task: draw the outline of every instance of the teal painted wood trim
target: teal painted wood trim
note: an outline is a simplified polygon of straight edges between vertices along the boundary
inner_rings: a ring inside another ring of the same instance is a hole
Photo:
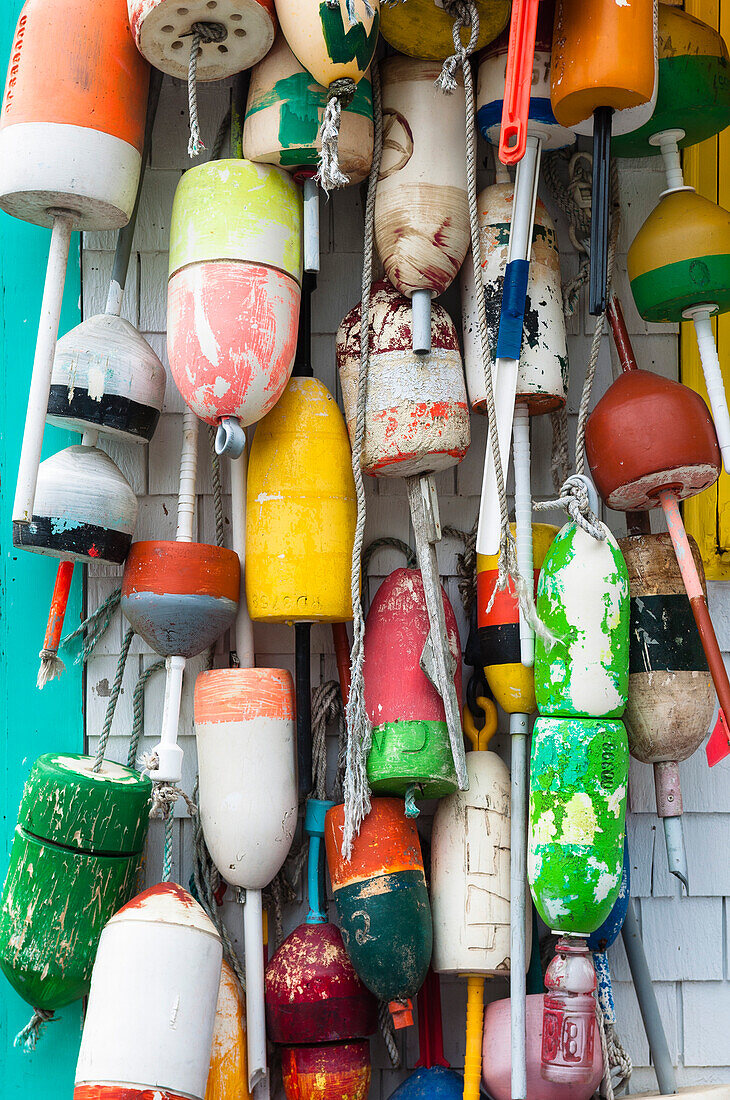
[[[0,214],[0,659],[0,875],[4,881],[23,784],[37,755],[50,751],[83,751],[83,679],[80,667],[67,659],[65,676],[38,692],[35,682],[56,567],[54,560],[12,548],[11,515],[15,480],[49,243],[50,232]],[[35,1053],[27,1055],[13,1047],[13,1038],[29,1019],[30,1009],[0,974],[0,1091],[5,1100],[46,1100],[50,1097],[71,1096],[81,1029],[81,1004],[61,1010],[56,1021],[48,1025]],[[67,331],[81,320],[80,238],[73,234],[60,332]],[[22,0],[6,0],[0,11],[0,70],[4,73]],[[81,568],[77,566],[66,622],[75,626],[80,618],[82,602]],[[57,429],[45,429],[44,456],[80,439]]]

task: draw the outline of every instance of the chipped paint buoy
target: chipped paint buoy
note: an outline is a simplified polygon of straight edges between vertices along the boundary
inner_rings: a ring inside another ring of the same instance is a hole
[[[225,958],[222,963],[208,1075],[204,1100],[229,1100],[234,1097],[238,1100],[253,1100],[248,1087],[246,1049],[245,998],[238,980]]]
[[[261,419],[274,405],[286,386],[294,364],[300,298],[302,201],[297,187],[286,173],[274,167],[241,160],[221,160],[194,167],[184,174],[175,194],[170,231],[170,279],[168,287],[167,324],[168,353],[173,377],[183,398],[196,415],[212,425],[231,420],[244,427]]]
[[[319,867],[326,813],[333,802],[311,798],[306,802],[305,831],[309,837],[308,868],[309,916],[282,943],[267,966],[265,975],[267,1030],[270,1039],[282,1045],[281,1051],[284,1087],[288,1100],[328,1100],[343,1097],[347,1100],[365,1100],[370,1082],[369,1045],[366,1038],[377,1029],[377,1002],[359,979],[347,954],[339,928],[328,922],[323,911],[325,899],[320,896]]]
[[[365,472],[377,477],[405,477],[438,472],[456,465],[465,455],[470,442],[469,417],[459,343],[454,323],[440,304],[433,303],[431,322],[431,352],[427,355],[416,355],[412,350],[411,312],[408,300],[385,279],[372,286],[367,409],[365,435],[361,466]],[[337,336],[337,362],[350,438],[354,439],[360,355],[360,306],[359,302],[341,321]]]
[[[528,876],[532,895],[541,918],[555,931],[587,936],[602,924],[612,909],[621,885],[628,764],[628,747],[626,731],[622,721],[599,718],[561,718],[540,716],[535,723],[531,756],[528,849]]]
[[[93,962],[102,929],[113,913],[130,899],[135,888],[147,833],[151,780],[114,762],[104,761],[97,773],[93,757],[70,754],[45,754],[36,760],[25,783],[0,908],[0,966],[16,992],[35,1008],[51,1012],[88,994]]]
[[[250,68],[268,52],[274,40],[276,21],[274,0],[187,0],[183,6],[176,0],[127,0],[130,28],[139,51],[154,67],[178,79],[187,80],[192,36],[197,24],[216,29],[214,35],[202,35],[198,49],[196,81],[210,81],[223,79]]]
[[[414,821],[405,816],[403,804],[399,799],[376,798],[353,843],[351,861],[345,861],[342,855],[344,805],[338,805],[328,810],[325,829],[327,860],[344,942],[351,960],[361,979],[379,1000],[387,1001],[396,1027],[409,1026],[412,1022],[411,1000],[422,984],[430,962],[433,938],[431,914],[418,833]]]
[[[541,1072],[541,1056],[543,1033],[544,994],[531,994],[526,997],[527,1100],[589,1100],[599,1085],[603,1075],[603,1058],[597,1028],[592,1047],[591,1076],[583,1082],[557,1083],[543,1079]],[[512,1100],[510,1053],[510,999],[501,999],[488,1003],[484,1017],[483,1070],[482,1080],[489,1095],[495,1100]]]
[[[421,575],[418,570],[402,568],[394,571],[381,584],[368,612],[364,641],[365,661],[364,668],[365,702],[372,729],[372,743],[367,761],[368,782],[375,793],[406,795],[410,788],[415,799],[440,798],[456,790],[457,782],[442,699],[422,668],[420,662],[430,628]],[[461,651],[456,619],[447,595],[441,590],[449,649],[454,670],[452,675],[457,697],[461,698]],[[398,677],[393,676],[393,668],[398,668]]]
[[[242,137],[242,154],[247,160],[277,165],[292,174],[295,180],[304,187],[304,271],[319,272],[319,192],[316,174],[322,148],[321,132],[329,94],[300,63],[292,52],[283,34],[279,34],[271,50],[253,70],[248,91]],[[361,181],[369,174],[372,158],[374,129],[373,124],[372,89],[369,73],[357,82],[351,102],[342,105],[338,143],[339,168],[351,186]]]
[[[680,877],[687,872],[681,821],[682,809],[679,764],[697,750],[709,730],[715,705],[715,695],[708,666],[669,534],[634,534],[619,541],[630,575],[630,668],[628,705],[624,716],[631,755],[644,763],[653,764],[657,811],[664,824],[669,870]],[[706,597],[703,563],[695,539],[689,539],[693,558]]]
[[[482,1064],[482,1031],[484,1011],[484,977],[506,977],[510,969],[510,778],[505,763],[494,753],[485,750],[497,726],[496,706],[490,699],[479,700],[485,711],[485,727],[481,735],[472,736],[473,751],[467,754],[468,791],[455,793],[440,802],[434,817],[431,844],[431,894],[434,932],[433,968],[438,973],[466,976],[468,982],[465,1067],[463,1100],[479,1099]]]
[[[237,556],[232,550],[207,544],[154,540],[134,543],[128,558],[122,582],[121,608],[126,618],[148,645],[163,657],[179,656],[189,658],[200,653],[210,645],[232,624],[237,611],[239,588],[239,565]]]
[[[145,1100],[156,1092],[171,1100],[204,1100],[221,974],[222,944],[215,926],[192,896],[176,884],[162,883],[136,896],[107,923],[101,935],[93,973],[75,1079],[74,1100]],[[156,962],[154,989],[150,986],[149,959]],[[129,1042],[119,1043],[119,1034],[124,1034]]]
[[[567,347],[556,230],[553,221],[542,202],[538,199],[535,212],[521,347],[517,376],[516,401],[527,404],[530,414],[548,413],[565,405],[568,368]],[[496,183],[482,190],[477,199],[482,257],[482,284],[486,307],[489,344],[494,368],[510,232],[514,185],[510,183]],[[470,404],[474,411],[486,414],[486,382],[479,339],[473,265],[465,262],[461,270],[461,283],[465,370]]]
[[[452,95],[445,95],[433,85],[440,73],[439,63],[392,56],[381,64],[384,144],[375,205],[375,242],[387,276],[398,291],[413,300],[413,351],[428,354],[431,344],[430,301],[449,287],[464,260],[470,243],[466,185],[463,81]],[[434,158],[434,140],[439,146],[439,156]]]
[[[294,686],[290,674],[283,669],[218,669],[200,675],[196,681],[194,710],[200,781],[200,813],[205,838],[215,865],[226,882],[245,890],[244,925],[247,1013],[248,1089],[268,1081],[264,997],[264,964],[261,890],[275,877],[287,856],[296,830],[297,802],[295,755]]]
[[[408,0],[408,4],[384,4],[382,8],[380,31],[385,41],[401,54],[422,59],[442,62],[454,52],[453,29],[453,18],[443,6],[433,4],[431,0]],[[475,5],[479,18],[479,32],[474,51],[481,50],[505,28],[509,18],[510,0],[477,0]],[[465,47],[469,42],[471,28],[461,28],[461,39]]]
[[[93,429],[126,442],[147,443],[153,437],[162,409],[165,391],[165,371],[161,361],[135,327],[123,318],[110,313],[89,317],[57,341],[46,420],[56,426],[82,432]]]
[[[477,584],[478,636],[482,662],[488,685],[500,707],[509,714],[530,715],[536,708],[533,668],[524,667],[520,661],[519,608],[512,583],[503,591],[495,590],[498,577],[498,556],[477,555]],[[540,569],[551,544],[558,532],[558,528],[552,525],[534,523],[533,528],[533,549],[535,594],[537,590]]]
[[[627,567],[616,540],[603,524],[604,538],[601,542],[572,522],[565,525],[553,540],[543,562],[539,580],[536,606],[539,617],[556,640],[550,645],[541,636],[536,639],[535,670],[535,691],[540,716],[620,718],[625,708],[628,696],[629,585]]]
[[[612,152],[619,157],[640,157],[660,154],[660,144],[650,141],[654,135],[670,130],[683,130],[683,135],[677,139],[679,148],[686,148],[709,138],[725,129],[730,122],[730,61],[726,44],[718,31],[687,12],[661,2],[658,9],[658,84],[656,104],[650,120],[632,132],[615,136],[612,142]]]

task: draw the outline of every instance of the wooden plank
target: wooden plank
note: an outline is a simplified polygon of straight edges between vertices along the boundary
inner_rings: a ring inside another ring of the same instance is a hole
[[[24,781],[35,758],[44,751],[82,751],[83,745],[81,668],[68,659],[65,676],[38,693],[35,681],[56,564],[53,560],[13,550],[11,538],[11,508],[50,233],[0,214],[0,351],[3,381],[0,391],[0,422],[4,426],[0,446],[0,477],[3,492],[0,507],[0,735],[0,810],[3,820],[3,877]],[[43,1100],[50,1095],[71,1095],[80,1034],[81,1004],[62,1009],[32,1056],[12,1048],[13,1037],[29,1018],[31,1010],[2,977],[0,981],[0,1076],[4,1100]],[[80,251],[78,235],[73,235],[60,331],[71,329],[80,319]],[[7,0],[0,12],[0,57],[7,58],[23,0]],[[79,439],[71,434],[48,428],[44,448],[45,456]],[[81,571],[77,569],[66,624],[78,623],[81,610]]]

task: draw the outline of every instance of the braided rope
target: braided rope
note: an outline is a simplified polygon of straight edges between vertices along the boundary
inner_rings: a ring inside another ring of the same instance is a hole
[[[385,1044],[391,1064],[395,1068],[400,1068],[401,1064],[401,1057],[396,1042],[394,1028],[388,1006],[387,1002],[382,1001],[379,1003],[378,1016],[379,1028]]]
[[[29,1021],[14,1038],[13,1047],[21,1047],[24,1053],[29,1054],[35,1051],[37,1043],[42,1034],[44,1028],[47,1023],[54,1021],[55,1017],[54,1011],[44,1010],[36,1007]]]
[[[107,630],[121,599],[121,585],[105,600],[73,631],[64,637],[61,642],[61,647],[65,647],[79,637],[83,638],[82,649],[75,663],[86,663],[98,642]]]
[[[213,161],[220,159],[226,141],[229,136],[232,117],[232,108],[230,105],[219,125],[215,140],[211,151],[210,160]],[[208,429],[215,434],[218,428],[211,425]]]
[[[211,463],[211,470],[216,532],[216,544],[219,548],[225,545],[225,523],[223,503],[223,497],[221,477],[220,460],[215,448],[215,441],[217,433],[217,427],[213,425],[208,425],[208,434]]]
[[[533,503],[534,510],[539,511],[562,507],[567,511],[573,521],[587,533],[598,541],[604,541],[607,536],[607,529],[595,515],[591,509],[587,489],[585,484],[580,477],[573,475],[567,478],[560,491],[559,497],[554,500]]]
[[[463,552],[457,556],[458,588],[466,616],[468,620],[477,595],[476,580],[476,539],[478,523],[478,514],[470,531],[466,532],[450,525],[442,527],[442,535],[454,538],[463,542],[464,548]]]
[[[197,89],[197,73],[198,57],[203,43],[221,43],[227,36],[227,29],[223,24],[207,22],[194,22],[191,27],[192,36],[188,70],[188,100],[190,124],[190,134],[188,146],[188,155],[192,158],[197,157],[205,148],[201,138],[198,114]]]
[[[345,859],[350,859],[353,840],[370,808],[370,794],[366,772],[366,764],[372,733],[365,706],[363,672],[364,648],[364,619],[360,588],[362,552],[366,519],[366,499],[361,464],[365,433],[367,389],[370,347],[370,303],[372,276],[375,204],[383,141],[382,107],[380,77],[377,61],[373,60],[371,71],[374,123],[374,141],[373,158],[369,176],[365,214],[364,246],[360,324],[360,365],[358,381],[356,425],[352,451],[352,464],[357,500],[357,517],[351,564],[351,595],[353,611],[353,642],[351,652],[351,687],[346,709],[347,741],[343,790],[345,809],[342,852]]]
[[[128,751],[127,766],[131,768],[136,768],[137,754],[140,740],[142,735],[144,722],[144,693],[147,682],[152,675],[165,669],[165,660],[161,659],[147,668],[138,678],[133,695],[133,721],[132,732]]]
[[[589,276],[589,247],[591,216],[592,154],[583,151],[573,152],[567,148],[548,153],[543,159],[543,176],[557,204],[569,220],[569,236],[580,257],[579,269],[575,277],[563,286],[563,307],[566,318],[572,316],[578,306],[581,288],[587,283]],[[560,168],[567,162],[568,185],[562,181]]]
[[[344,725],[344,713],[340,686],[337,681],[329,681],[315,687],[312,692],[312,729],[314,798],[321,800],[326,800],[326,770],[327,766],[326,733],[328,725],[337,723],[339,737],[341,738]]]
[[[407,568],[417,568],[417,557],[414,549],[407,543],[395,537],[384,536],[372,541],[364,551],[361,558],[362,566],[363,583],[367,576],[370,563],[375,554],[381,549],[393,549],[402,553],[406,559]]]
[[[345,187],[350,183],[349,178],[342,172],[339,162],[339,135],[342,107],[347,108],[354,97],[356,90],[356,84],[352,78],[346,77],[334,80],[328,89],[328,97],[319,134],[321,145],[318,170],[315,178],[327,195],[331,190]]]
[[[125,635],[118,661],[114,680],[107,706],[104,722],[92,771],[97,773],[101,770],[110,734],[117,703],[119,697],[129,651],[134,634],[134,629],[130,626]]]

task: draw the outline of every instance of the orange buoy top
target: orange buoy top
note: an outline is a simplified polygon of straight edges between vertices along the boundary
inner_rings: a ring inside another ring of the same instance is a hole
[[[557,0],[552,49],[551,82],[551,101],[554,114],[560,125],[591,133],[593,112],[600,107],[611,107],[619,113],[648,104],[645,117],[614,119],[613,130],[618,133],[635,129],[649,117],[653,108],[656,80],[656,0],[590,0]]]

